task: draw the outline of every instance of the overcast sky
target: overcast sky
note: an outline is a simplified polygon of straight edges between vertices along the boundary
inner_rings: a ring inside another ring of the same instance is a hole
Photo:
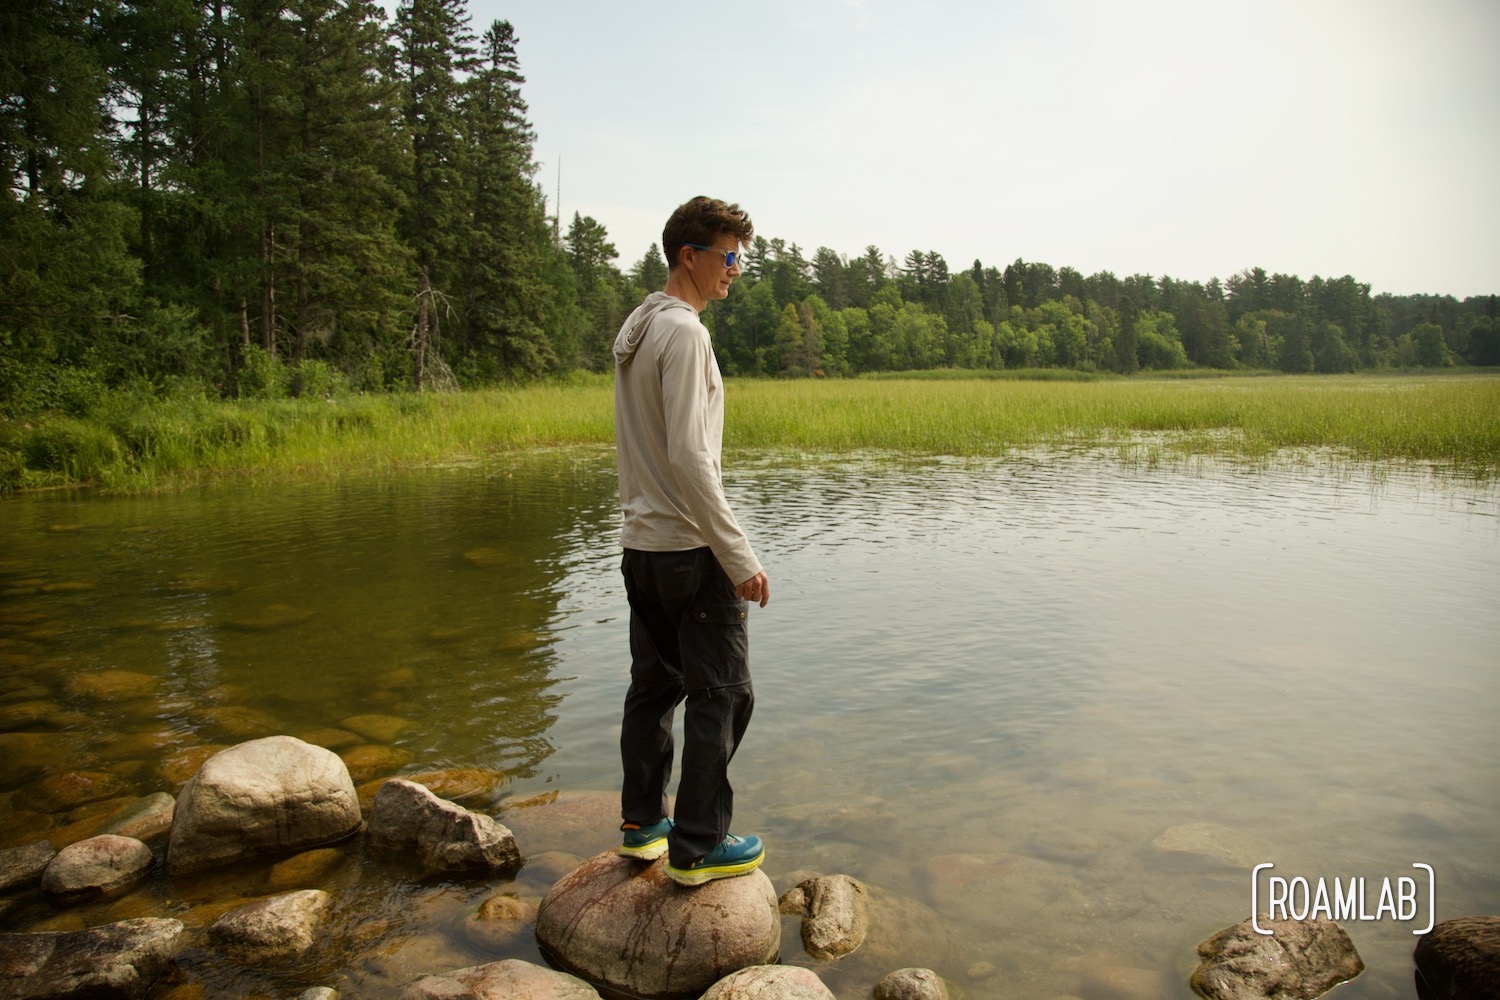
[[[579,211],[606,226],[626,270],[643,256],[674,206],[698,193],[738,202],[751,213],[758,234],[799,244],[808,258],[821,245],[853,258],[871,243],[899,259],[912,249],[940,252],[953,270],[1025,259],[1090,272],[1221,279],[1253,266],[1310,277],[1352,275],[1378,292],[1470,295],[1500,292],[1500,6],[1496,0],[972,0],[760,0],[742,3],[575,0],[468,0],[476,35],[498,17],[513,23],[549,211],[557,207],[559,159],[563,226]]]

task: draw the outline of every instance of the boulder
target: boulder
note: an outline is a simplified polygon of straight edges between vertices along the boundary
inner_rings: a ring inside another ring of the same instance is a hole
[[[41,879],[43,893],[61,902],[76,903],[124,894],[148,876],[154,860],[151,849],[135,838],[106,834],[77,842],[62,849],[48,865]]]
[[[0,934],[0,996],[22,1000],[58,1000],[80,996],[130,1000],[146,997],[153,984],[168,970],[177,952],[184,927],[181,921],[159,918],[137,918],[70,933]]]
[[[598,1000],[598,994],[587,984],[572,976],[516,959],[511,959],[485,965],[461,969],[441,975],[425,976],[409,986],[401,995],[401,1000]]]
[[[662,859],[648,865],[610,851],[595,855],[557,882],[541,901],[536,921],[537,942],[549,963],[610,992],[651,1000],[684,1000],[697,997],[729,973],[754,965],[775,964],[780,952],[780,920],[770,880],[760,870],[691,888],[681,887],[667,877]]]
[[[102,833],[131,837],[144,841],[165,835],[170,831],[175,807],[175,798],[166,792],[158,792],[137,800],[112,818],[102,829]]]
[[[1442,921],[1419,940],[1414,952],[1417,993],[1421,1000],[1500,1000],[1500,916],[1468,916]]]
[[[209,758],[182,790],[178,798],[168,849],[168,870],[173,874],[184,874],[269,852],[289,851],[326,845],[356,833],[362,821],[355,789],[343,761],[331,751],[285,736],[272,736],[234,746]]]
[[[255,901],[222,914],[207,930],[207,937],[219,950],[246,965],[278,962],[300,957],[312,947],[319,929],[326,919],[331,903],[330,895],[320,890],[301,890]]]
[[[452,871],[468,869],[497,869],[520,865],[520,854],[511,832],[496,820],[439,798],[423,786],[403,779],[392,779],[382,785],[374,800],[369,827],[371,846],[385,850],[414,851],[426,869],[437,871]]]
[[[1191,977],[1191,987],[1208,1000],[1310,1000],[1363,971],[1364,965],[1346,933],[1335,922],[1324,919],[1304,920],[1272,920],[1262,913],[1256,920],[1248,919],[1224,929],[1199,944],[1197,950],[1201,960]],[[1256,923],[1273,933],[1264,935],[1255,932]]]
[[[804,968],[778,965],[760,965],[739,970],[718,981],[703,994],[701,1000],[834,1000],[834,995],[812,971]]]
[[[853,952],[864,942],[868,929],[868,918],[865,904],[866,890],[862,883],[845,874],[807,879],[781,897],[778,908],[781,913],[802,914],[801,935],[804,948],[810,956],[820,959],[835,959]]]
[[[0,851],[0,893],[26,887],[38,882],[47,866],[57,854],[49,842],[43,840]]]
[[[943,979],[930,969],[920,968],[905,968],[888,974],[875,987],[873,992],[874,1000],[948,1000],[949,994]]]

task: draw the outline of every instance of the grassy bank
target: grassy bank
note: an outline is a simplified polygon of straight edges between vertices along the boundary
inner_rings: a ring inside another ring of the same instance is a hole
[[[1355,460],[1414,459],[1492,476],[1500,471],[1500,375],[1216,378],[1200,380],[1013,381],[948,378],[940,380],[734,381],[728,385],[727,446],[822,453],[875,450],[961,455],[994,455],[1016,448],[1058,444],[1093,444],[1180,454],[1206,453],[1255,458],[1286,449],[1329,449]],[[318,477],[484,458],[500,453],[564,446],[608,446],[612,441],[612,387],[608,377],[583,377],[569,383],[445,395],[411,395],[246,402],[118,397],[80,418],[57,415],[0,423],[0,484],[15,488],[86,484],[117,491],[150,490],[221,478]]]

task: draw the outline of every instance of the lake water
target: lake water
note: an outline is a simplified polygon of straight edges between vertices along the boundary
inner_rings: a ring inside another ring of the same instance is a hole
[[[730,458],[730,496],[771,576],[773,601],[750,616],[757,713],[734,765],[738,830],[767,838],[766,871],[781,892],[794,871],[851,873],[926,925],[830,966],[806,958],[787,917],[782,960],[814,966],[842,997],[865,997],[876,980],[901,965],[932,965],[975,997],[1124,996],[1154,981],[1161,997],[1187,998],[1196,942],[1250,914],[1253,864],[1272,862],[1283,877],[1367,878],[1372,901],[1383,878],[1418,877],[1423,888],[1416,921],[1342,922],[1369,968],[1337,997],[1411,997],[1411,935],[1433,916],[1419,862],[1434,870],[1436,919],[1500,911],[1500,484],[1316,457],[1255,467],[1231,463],[1137,464],[1085,450],[976,460]],[[26,802],[37,776],[65,768],[109,771],[134,795],[177,790],[164,757],[271,732],[313,734],[365,713],[405,719],[374,772],[469,768],[505,773],[484,804],[516,829],[523,853],[591,854],[612,844],[618,713],[629,671],[611,456],[572,453],[326,484],[228,487],[160,497],[25,496],[0,502],[0,730],[40,733],[46,755],[0,764],[0,848],[49,835],[90,813],[42,814]],[[466,915],[497,890],[540,896],[557,860],[527,866],[513,884],[420,880],[363,856],[336,875],[335,942],[288,971],[230,969],[203,951],[184,954],[181,996],[277,996],[323,981],[361,996],[395,996],[406,977],[511,956],[538,958],[528,934],[479,940],[462,932]],[[128,900],[62,912],[23,895],[0,914],[10,929],[69,928],[147,912],[210,920],[210,899],[266,891],[264,865],[185,886],[159,876]],[[149,697],[102,702],[74,679],[124,669],[156,679]]]

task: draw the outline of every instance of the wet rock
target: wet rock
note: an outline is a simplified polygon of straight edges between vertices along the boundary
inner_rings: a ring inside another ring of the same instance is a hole
[[[1201,962],[1191,976],[1191,985],[1200,995],[1211,1000],[1312,1000],[1336,985],[1356,976],[1365,968],[1346,933],[1332,920],[1272,920],[1263,914],[1257,919],[1261,927],[1272,932],[1269,936],[1257,933],[1251,918],[1226,928],[1197,945]]]
[[[929,968],[904,968],[888,974],[875,987],[873,992],[874,1000],[948,1000],[949,994],[944,980]]]
[[[1220,867],[1236,869],[1248,869],[1265,860],[1267,852],[1265,845],[1234,829],[1215,823],[1195,822],[1172,827],[1166,830],[1153,841],[1153,847],[1160,859],[1178,867]]]
[[[158,685],[156,678],[137,672],[122,670],[107,670],[96,673],[72,675],[63,689],[70,696],[102,701],[113,702],[149,697],[156,692]]]
[[[425,867],[435,871],[474,869],[495,869],[520,865],[520,854],[510,830],[487,815],[473,812],[438,797],[421,785],[400,779],[391,779],[385,783],[375,797],[369,825],[369,840],[376,849],[414,852]]]
[[[1500,1000],[1500,916],[1468,916],[1442,921],[1420,939],[1414,951],[1417,992],[1420,1000]]]
[[[340,1000],[340,995],[338,991],[330,987],[314,987],[305,991],[299,995],[298,1000]]]
[[[49,842],[44,840],[0,851],[0,894],[38,883],[47,866],[57,854]]]
[[[85,771],[70,771],[45,777],[16,793],[12,803],[16,808],[45,813],[57,813],[66,811],[88,803],[121,796],[129,791],[125,782],[117,776],[105,772]]]
[[[76,740],[71,734],[27,732],[0,732],[0,759],[7,763],[0,771],[0,789],[17,787],[33,780],[47,772],[65,770],[76,757]]]
[[[780,919],[771,882],[760,870],[692,888],[680,887],[666,876],[662,860],[646,865],[610,851],[592,857],[560,880],[543,898],[536,920],[537,942],[549,962],[605,990],[646,998],[696,996],[731,972],[754,965],[774,964],[780,951]],[[630,920],[619,920],[621,912],[631,914]]]
[[[807,879],[779,900],[779,913],[801,913],[801,935],[804,948],[810,956],[820,959],[835,959],[853,952],[864,942],[868,929],[868,919],[865,904],[866,889],[862,883],[844,874]],[[800,908],[792,908],[800,902]]]
[[[59,1000],[70,997],[124,998],[133,1000],[147,996],[153,984],[167,972],[179,947],[184,925],[175,919],[141,918],[70,933],[0,934],[0,995],[31,1000]]]
[[[154,861],[151,849],[139,840],[113,835],[102,835],[72,844],[62,849],[48,865],[42,877],[41,886],[44,893],[60,902],[76,903],[123,894],[145,879]]]
[[[524,898],[508,894],[500,894],[485,900],[476,913],[469,915],[463,923],[463,933],[471,943],[481,948],[500,949],[509,946],[530,932],[538,911],[539,900],[532,898]]]
[[[283,735],[243,743],[210,757],[179,794],[168,850],[168,869],[174,874],[183,874],[266,853],[324,846],[357,832],[363,820],[352,781],[342,761],[332,752]]]
[[[119,835],[147,841],[166,835],[170,831],[176,800],[171,794],[159,792],[136,800],[112,818],[102,829],[102,833]]]
[[[363,744],[341,752],[340,756],[344,761],[353,781],[357,783],[366,782],[375,778],[392,775],[413,760],[413,755],[408,751],[393,747],[368,744]]]
[[[207,938],[219,950],[240,962],[249,965],[289,960],[302,956],[312,947],[319,929],[326,920],[331,903],[329,894],[319,890],[301,890],[264,899],[232,910],[219,917],[207,930]]]
[[[746,968],[732,973],[718,981],[703,994],[701,1000],[833,1000],[834,995],[812,971],[804,968],[776,965],[760,965]]]
[[[461,969],[441,975],[424,976],[401,993],[401,1000],[524,1000],[598,1000],[598,995],[592,987],[573,976],[516,959],[511,959],[480,966]]]
[[[313,613],[284,604],[273,604],[258,610],[236,616],[227,622],[228,627],[244,631],[270,631],[299,625],[311,619]]]
[[[340,728],[353,732],[374,743],[390,743],[412,724],[408,720],[388,715],[366,714],[343,719],[339,724]]]
[[[618,826],[620,822],[620,801],[618,793],[596,792],[554,792],[524,798],[506,800],[502,814],[504,821],[528,847],[541,851],[559,850],[577,854],[591,855],[618,843]]]

